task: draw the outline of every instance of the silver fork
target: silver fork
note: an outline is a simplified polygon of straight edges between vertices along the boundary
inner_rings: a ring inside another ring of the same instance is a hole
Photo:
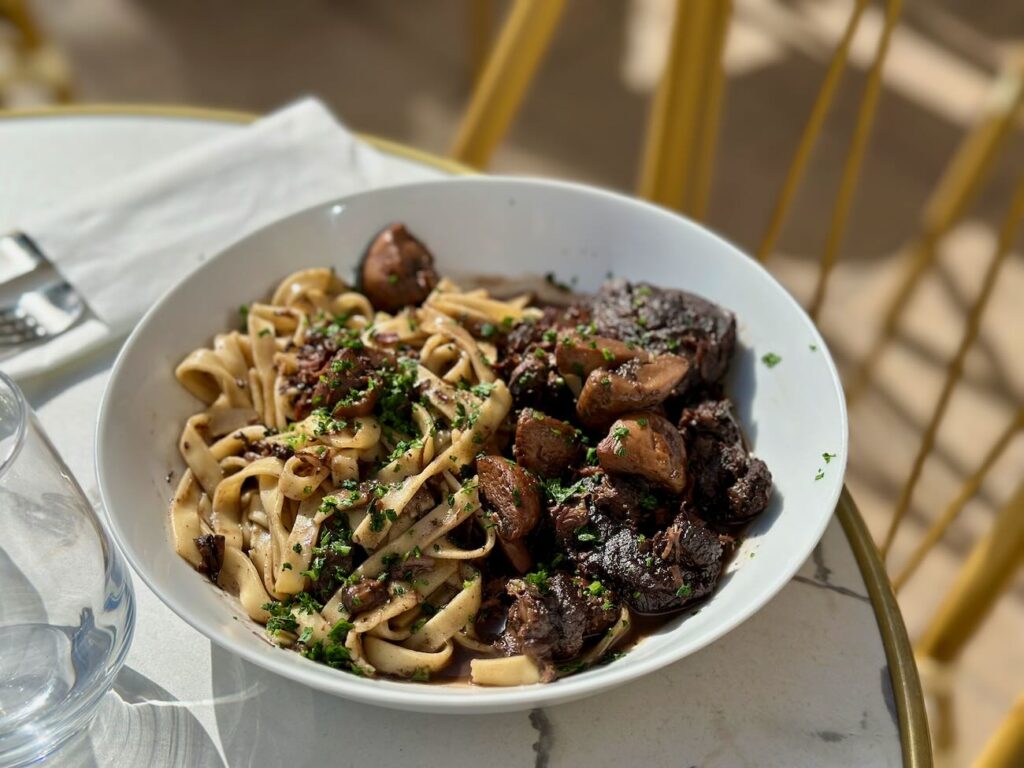
[[[0,299],[0,355],[6,356],[23,346],[50,339],[64,332],[76,322],[84,311],[84,304],[72,287],[56,272],[36,245],[23,233],[14,233],[0,237],[0,291],[12,298]]]

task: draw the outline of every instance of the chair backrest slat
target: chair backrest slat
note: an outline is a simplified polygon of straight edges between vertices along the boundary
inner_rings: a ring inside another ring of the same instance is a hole
[[[859,27],[862,16],[868,4],[868,0],[856,0],[842,36],[833,53],[823,82],[802,133],[757,252],[757,259],[764,264],[774,251],[783,225],[813,149],[816,144],[848,61],[851,43]]]
[[[982,316],[987,306],[1000,271],[1015,243],[1024,213],[1024,175],[1019,180],[1001,230],[996,251],[986,270],[980,291],[969,311],[962,336],[957,349],[947,368],[945,380],[937,402],[925,430],[908,478],[903,488],[881,546],[883,559],[888,555],[899,527],[909,508],[925,462],[933,447],[938,430],[943,420],[952,394],[962,375],[964,361],[979,332]]]
[[[901,16],[903,0],[887,0],[885,21],[879,38],[860,104],[854,133],[845,161],[839,188],[832,214],[829,232],[808,312],[812,318],[817,319],[824,304],[828,282],[838,258],[858,184],[882,89],[882,77],[892,34]]]
[[[894,590],[899,591],[916,571],[926,556],[941,539],[966,505],[976,494],[990,471],[1003,454],[1016,434],[1024,428],[1024,406],[1017,411],[1016,416],[998,437],[989,449],[978,468],[965,481],[957,495],[938,518],[929,527],[924,536],[892,581]]]

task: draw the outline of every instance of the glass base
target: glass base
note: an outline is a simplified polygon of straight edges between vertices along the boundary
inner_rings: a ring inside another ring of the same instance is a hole
[[[36,762],[59,747],[88,724],[95,712],[100,699],[110,687],[123,659],[123,655],[108,667],[112,649],[119,644],[124,651],[128,646],[107,629],[96,626],[90,611],[84,610],[78,627],[56,626],[36,623],[0,626],[0,765],[15,767]]]

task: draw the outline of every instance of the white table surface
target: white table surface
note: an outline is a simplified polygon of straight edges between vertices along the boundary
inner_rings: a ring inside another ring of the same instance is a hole
[[[395,766],[705,766],[888,766],[902,763],[899,728],[885,652],[875,615],[850,545],[835,519],[820,545],[792,583],[753,618],[708,648],[650,676],[595,699],[521,713],[467,717],[404,713],[355,704],[307,689],[239,659],[217,647],[174,615],[138,578],[134,579],[138,611],[134,642],[126,664],[87,734],[53,757],[52,764],[82,766]],[[20,217],[153,159],[239,126],[195,119],[127,116],[65,116],[0,120],[0,231],[17,226]],[[27,396],[94,503],[98,503],[91,449],[96,412],[114,350],[108,350],[60,374],[27,383]],[[83,398],[97,407],[82,411]]]

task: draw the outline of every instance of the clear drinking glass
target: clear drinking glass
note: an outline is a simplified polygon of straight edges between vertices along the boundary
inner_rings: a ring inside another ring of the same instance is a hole
[[[0,371],[0,766],[18,766],[38,760],[87,725],[126,657],[134,622],[134,596],[126,567],[104,531],[84,493],[50,443],[17,386]]]

